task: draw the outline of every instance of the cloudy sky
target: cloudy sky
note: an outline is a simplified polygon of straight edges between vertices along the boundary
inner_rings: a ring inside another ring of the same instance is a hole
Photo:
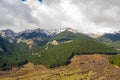
[[[113,31],[120,30],[120,0],[42,0],[18,0],[0,0],[0,29],[4,29],[8,28],[13,30],[17,32],[26,29],[33,29],[37,28],[46,29],[48,30],[62,28],[66,27],[70,27],[78,30],[85,33],[92,32],[99,32],[103,33],[104,32],[108,32]],[[43,2],[40,2],[41,1]]]

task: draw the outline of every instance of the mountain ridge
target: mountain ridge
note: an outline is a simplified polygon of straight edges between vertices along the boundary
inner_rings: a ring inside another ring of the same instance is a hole
[[[29,30],[23,32],[18,36],[14,38],[16,39],[12,42],[9,42],[9,38],[1,38],[3,41],[0,42],[2,43],[5,41],[7,41],[7,43],[5,42],[6,43],[1,45],[3,46],[7,46],[9,48],[6,48],[7,54],[6,51],[4,55],[4,53],[0,54],[0,61],[3,61],[1,62],[0,63],[0,70],[6,70],[11,69],[14,67],[19,67],[29,62],[31,62],[34,64],[41,64],[46,66],[47,67],[51,68],[58,67],[64,65],[69,64],[69,60],[75,55],[90,54],[97,54],[95,53],[104,54],[117,54],[118,52],[117,50],[110,46],[100,42],[99,41],[88,36],[79,32],[75,32],[71,29],[67,28],[67,30],[65,29],[61,30],[60,33],[53,33],[53,35],[51,36],[47,35],[48,33],[48,32],[41,29]],[[8,42],[10,45],[11,46],[7,45]],[[2,51],[3,47],[2,46],[1,51]],[[8,32],[10,31],[8,30],[7,30]]]

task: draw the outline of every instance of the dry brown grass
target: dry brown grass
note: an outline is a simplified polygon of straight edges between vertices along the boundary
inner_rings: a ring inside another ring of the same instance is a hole
[[[50,69],[46,68],[45,66],[39,65],[34,65],[31,63],[26,64],[28,65],[24,65],[24,67],[20,69],[14,69],[11,71],[4,72],[0,72],[0,80],[120,80],[120,68],[117,67],[117,68],[113,65],[111,65],[108,61],[109,56],[107,55],[93,54],[95,55],[78,55],[74,56],[71,60],[71,63],[67,66],[63,66],[58,68]]]

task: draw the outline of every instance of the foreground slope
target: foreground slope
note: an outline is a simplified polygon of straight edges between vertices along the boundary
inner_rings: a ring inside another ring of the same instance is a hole
[[[119,74],[120,72],[120,68],[114,66],[109,63],[109,59],[107,59],[111,56],[109,55],[94,54],[92,55],[78,55],[74,56],[71,60],[71,63],[67,66],[63,66],[58,68],[50,69],[47,68],[43,66],[39,65],[34,65],[31,63],[28,64],[23,66],[21,69],[14,70],[6,72],[0,72],[0,79],[3,80],[119,80],[120,78]]]

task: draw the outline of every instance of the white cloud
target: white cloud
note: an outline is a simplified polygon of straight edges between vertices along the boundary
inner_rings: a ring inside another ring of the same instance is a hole
[[[120,5],[119,7],[120,1],[118,0],[77,0],[43,0],[43,3],[38,2],[38,0],[26,0],[28,1],[23,3],[19,0],[1,0],[0,3],[0,11],[2,15],[0,15],[0,24],[1,29],[9,28],[19,31],[26,29],[42,28],[43,29],[57,29],[63,27],[69,27],[73,28],[78,29],[82,32],[101,32],[101,33],[105,32],[109,32],[113,30],[120,30],[119,25],[120,27],[120,22],[119,24],[120,18]],[[10,27],[7,27],[8,26]]]

